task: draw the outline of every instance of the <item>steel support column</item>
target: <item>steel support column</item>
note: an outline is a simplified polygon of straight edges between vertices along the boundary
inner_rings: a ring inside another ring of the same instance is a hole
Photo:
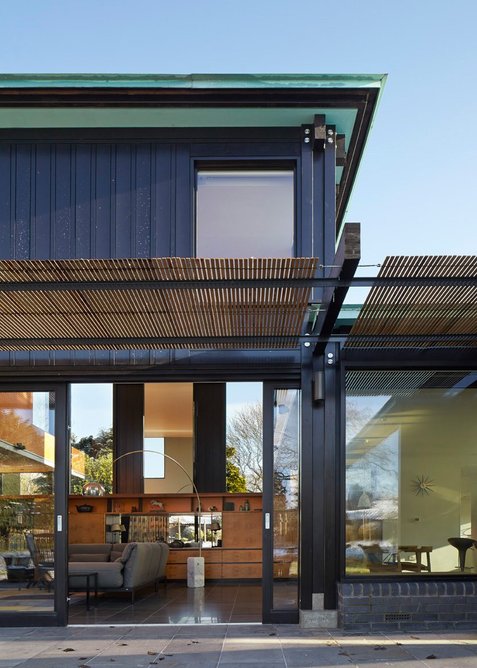
[[[312,610],[312,594],[315,590],[314,582],[316,567],[314,546],[315,534],[321,524],[316,520],[314,498],[318,487],[314,478],[314,444],[312,387],[313,363],[313,346],[306,342],[301,342],[301,395],[302,399],[301,408],[302,433],[301,437],[300,508],[300,610]]]
[[[336,609],[337,603],[337,582],[339,577],[340,543],[340,487],[339,483],[340,473],[340,450],[339,446],[340,426],[339,420],[340,412],[339,376],[340,372],[339,347],[330,343],[325,350],[325,380],[326,394],[324,413],[324,465],[323,469],[324,479],[324,508],[323,512],[324,534],[324,609]]]

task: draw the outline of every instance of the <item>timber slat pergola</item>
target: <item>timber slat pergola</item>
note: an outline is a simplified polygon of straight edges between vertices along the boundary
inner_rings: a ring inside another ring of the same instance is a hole
[[[335,264],[328,268],[321,266],[317,258],[160,258],[41,260],[0,260],[0,350],[66,350],[203,349],[220,350],[297,348],[307,335],[315,346],[315,354],[320,353],[333,335],[333,327],[349,286],[373,286],[346,340],[346,348],[420,348],[439,347],[468,348],[477,346],[477,256],[391,257],[386,259],[377,277],[354,278],[359,259],[359,232],[353,224],[347,226],[337,250]]]
[[[233,348],[285,348],[296,347],[303,328],[312,286],[308,281],[316,275],[318,263],[316,258],[229,259],[183,258],[172,257],[147,259],[109,259],[0,261],[0,347],[5,350],[157,349],[188,348],[228,349]],[[296,280],[298,285],[289,284]]]
[[[345,344],[347,348],[477,348],[477,256],[391,256],[384,261],[375,284],[371,290],[349,334]]]

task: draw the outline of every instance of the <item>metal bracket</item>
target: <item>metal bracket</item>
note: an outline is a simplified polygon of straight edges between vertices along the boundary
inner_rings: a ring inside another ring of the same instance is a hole
[[[324,151],[326,147],[326,119],[325,115],[315,115],[314,119],[313,130],[313,134],[312,149],[315,151]]]
[[[341,167],[345,166],[347,158],[345,147],[345,134],[336,134],[336,165]]]

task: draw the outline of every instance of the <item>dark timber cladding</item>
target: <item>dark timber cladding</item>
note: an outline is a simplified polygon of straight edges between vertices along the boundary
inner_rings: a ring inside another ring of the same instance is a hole
[[[172,177],[172,150],[170,145],[153,143],[121,143],[113,142],[81,143],[73,141],[60,142],[0,143],[0,259],[53,259],[77,257],[148,257],[167,256],[171,254],[170,244],[171,208],[174,203],[170,185]]]
[[[351,110],[356,115],[350,136],[346,138],[346,151],[343,150],[343,135],[339,135],[340,147],[338,159],[343,172],[336,202],[336,216],[338,230],[341,225],[374,112],[385,77],[361,77],[353,75],[343,77],[271,75],[195,75],[180,77],[145,76],[123,77],[106,75],[69,77],[50,75],[31,77],[27,85],[18,85],[18,77],[5,75],[0,80],[0,109],[94,109],[200,109],[248,110],[297,109],[313,114],[318,107],[325,115],[335,110]],[[160,135],[174,142],[185,129],[189,141],[196,141],[208,130],[210,139],[215,133],[215,141],[229,142],[238,129],[249,133],[249,140],[259,145],[265,135],[271,131],[276,134],[276,128],[266,126],[241,128],[232,127],[226,129],[230,137],[224,136],[224,127],[173,128],[109,128],[82,128],[80,132],[58,128],[37,128],[30,130],[23,128],[0,129],[0,141],[46,141],[63,136],[65,141],[69,137],[73,148],[93,136],[107,142],[129,134],[131,142]],[[48,148],[43,155],[42,178],[46,178]],[[88,160],[88,146],[80,153],[83,164]],[[139,162],[139,169],[147,180],[144,160]],[[281,123],[282,135],[290,131],[287,123]],[[88,188],[85,180],[81,187]],[[23,150],[28,153],[29,148],[25,146]]]
[[[128,455],[125,454],[137,450],[143,451],[144,384],[116,384],[113,386],[114,418],[115,461],[114,468],[114,492],[137,494],[143,494],[143,457],[141,453]]]
[[[199,492],[215,492],[224,493],[226,489],[226,451],[224,445],[226,441],[226,383],[194,383],[194,427],[195,441],[194,478],[196,486]]]

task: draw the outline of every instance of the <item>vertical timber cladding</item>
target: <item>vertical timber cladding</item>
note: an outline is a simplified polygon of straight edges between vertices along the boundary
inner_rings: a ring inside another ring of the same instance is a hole
[[[114,449],[116,460],[114,466],[114,493],[137,494],[143,494],[143,454],[134,454],[118,458],[134,450],[143,450],[144,384],[138,384],[115,384],[113,392],[113,421]]]
[[[224,493],[226,489],[226,383],[194,383],[195,441],[194,477],[196,486],[199,492],[215,492]]]
[[[3,222],[0,231],[0,259],[58,259],[81,258],[157,257],[170,255],[172,150],[170,145],[150,142],[45,142],[26,143],[0,142],[0,215]]]
[[[172,234],[175,198],[179,196],[171,186],[174,181],[173,166],[174,150],[169,143],[104,141],[78,142],[66,139],[61,141],[0,142],[0,259],[39,259],[165,257],[172,255]],[[152,361],[147,351],[132,353],[125,351],[115,355],[102,351],[70,351],[15,353],[0,351],[0,366],[39,365],[92,365],[141,363],[148,364]]]

